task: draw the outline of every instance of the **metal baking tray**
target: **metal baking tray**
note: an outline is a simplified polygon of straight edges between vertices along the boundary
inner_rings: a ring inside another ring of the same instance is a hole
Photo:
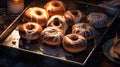
[[[55,60],[59,60],[64,62],[73,63],[73,64],[82,65],[82,66],[86,64],[90,57],[91,58],[93,53],[93,55],[96,48],[98,45],[101,45],[99,44],[103,38],[103,37],[106,33],[118,15],[119,11],[118,10],[109,9],[109,8],[104,8],[96,5],[92,5],[93,4],[83,3],[83,2],[74,1],[74,0],[65,0],[65,1],[63,1],[65,4],[68,4],[67,8],[68,7],[68,9],[78,9],[85,13],[87,16],[89,13],[91,13],[91,12],[102,12],[102,13],[105,13],[109,17],[109,20],[108,21],[110,22],[108,24],[107,27],[101,29],[96,29],[99,32],[98,36],[92,40],[90,40],[88,42],[89,43],[88,48],[84,51],[76,54],[72,54],[65,51],[64,50],[62,47],[54,48],[53,47],[48,47],[48,46],[42,46],[44,51],[40,51],[39,49],[33,49],[31,48],[31,49],[26,49],[26,48],[24,48],[24,46],[23,47],[19,45],[18,49],[17,47],[14,47],[11,45],[8,46],[8,45],[5,44],[2,44],[2,46],[7,46],[7,47],[10,47],[18,50],[23,52],[29,52],[33,54],[36,54],[40,56],[45,57],[45,58],[50,58]],[[14,28],[9,28],[10,30],[13,30],[13,32],[12,33],[14,33],[14,30],[17,30],[17,26],[20,26],[16,24],[21,24],[21,22],[27,21],[25,20],[25,18],[24,18],[24,13],[28,8],[35,6],[35,7],[40,7],[43,8],[43,6],[48,2],[47,0],[37,0],[32,2],[28,7],[26,7],[26,9],[13,21],[13,24],[11,24],[11,27],[14,27]],[[19,40],[19,43],[20,43],[21,39]],[[73,7],[73,4],[74,4],[74,7]],[[3,35],[6,36],[6,34]],[[10,33],[9,36],[6,39],[10,36]],[[33,42],[35,44],[36,42]],[[16,27],[16,29],[14,29]]]
[[[13,21],[15,20],[16,16],[10,16],[12,15],[8,12],[7,8],[0,8],[0,41],[1,41],[6,38],[4,35],[5,34],[6,36],[8,32],[9,33],[11,30],[8,30]],[[7,33],[6,33],[6,32],[7,32]]]
[[[19,25],[14,23],[18,20],[16,19],[21,15],[19,14],[14,14],[10,12],[9,11],[7,8],[7,0],[0,0],[3,2],[0,2],[0,42],[4,42],[2,41],[12,32],[16,25]],[[24,7],[26,8],[27,5],[28,7],[28,5],[31,1],[32,0],[28,0],[23,3],[25,3]]]

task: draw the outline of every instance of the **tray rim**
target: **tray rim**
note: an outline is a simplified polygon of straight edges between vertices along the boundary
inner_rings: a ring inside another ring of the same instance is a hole
[[[6,39],[4,38],[8,38],[6,37],[15,29],[13,28],[17,28],[15,27],[19,24],[17,23],[15,23],[20,17],[25,10],[31,2],[29,3],[24,2],[26,3],[24,6],[24,7],[23,11],[16,16],[15,17],[15,18],[10,24],[2,33],[1,35],[0,33],[0,43],[1,43]],[[4,7],[4,9],[7,9],[7,7]],[[15,25],[16,25],[16,26],[12,26]],[[6,5],[7,5],[7,4],[6,3]],[[10,29],[11,28],[13,29]]]

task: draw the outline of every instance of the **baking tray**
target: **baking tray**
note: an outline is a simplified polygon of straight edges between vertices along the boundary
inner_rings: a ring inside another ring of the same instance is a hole
[[[86,3],[74,1],[75,0],[64,0],[66,1],[62,1],[66,4],[67,2],[68,6],[67,5],[68,9],[78,9],[85,13],[87,15],[92,12],[101,12],[106,14],[109,18],[108,22],[109,21],[109,23],[107,25],[107,27],[99,29],[95,29],[98,31],[98,34],[96,38],[89,40],[88,41],[89,44],[87,49],[84,51],[76,54],[72,54],[65,51],[64,50],[62,47],[55,48],[46,46],[42,46],[43,50],[44,51],[42,51],[38,49],[29,49],[23,48],[26,46],[21,45],[23,46],[19,45],[18,49],[17,47],[13,47],[12,45],[9,46],[5,44],[2,45],[5,46],[10,47],[18,50],[21,51],[29,52],[33,54],[36,54],[43,57],[55,59],[53,60],[59,60],[61,61],[75,64],[82,65],[82,66],[86,64],[90,57],[91,59],[92,55],[94,52],[96,48],[99,44],[101,40],[102,40],[104,35],[105,35],[107,31],[114,21],[118,15],[119,11],[117,10],[113,10],[108,8],[104,8],[96,5]],[[12,34],[13,33],[15,32],[13,31],[17,31],[17,26],[20,26],[17,24],[21,24],[21,23],[26,21],[24,17],[24,12],[29,8],[35,6],[35,7],[39,7],[43,8],[43,6],[49,1],[45,0],[37,0],[32,2],[31,3],[27,8],[26,6],[26,8],[13,22],[13,24],[11,26],[15,28],[16,26],[16,29],[10,28],[8,28],[13,30]],[[11,35],[9,33],[9,35],[6,39]],[[33,42],[35,44],[36,42],[37,41]],[[21,40],[20,38],[19,43]],[[6,35],[7,34],[3,35],[6,36]],[[74,3],[74,8],[73,6]]]
[[[0,2],[0,42],[4,42],[2,41],[12,32],[16,25],[19,25],[14,23],[18,20],[16,19],[20,16],[20,12],[19,14],[14,14],[10,12],[9,11],[7,8],[7,0],[0,0],[3,2]],[[31,1],[32,0],[28,0],[23,3],[25,4],[24,7],[25,9]],[[11,28],[11,29],[10,30],[10,28]]]
[[[14,20],[15,20],[16,16],[10,16],[12,15],[8,12],[7,8],[0,8],[0,41],[1,41],[6,38],[4,35],[5,34],[6,36],[8,32],[9,33],[11,30],[7,30],[11,27],[10,26]],[[7,32],[7,33],[6,33],[6,32]]]

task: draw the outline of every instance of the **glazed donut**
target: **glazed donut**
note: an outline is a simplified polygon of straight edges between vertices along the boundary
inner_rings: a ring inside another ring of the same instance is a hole
[[[42,30],[42,26],[37,23],[32,22],[28,22],[26,23],[20,24],[19,29],[19,33],[22,38],[28,40],[35,40],[39,38],[40,36],[40,34]]]
[[[59,29],[55,27],[47,27],[41,32],[42,42],[52,46],[56,46],[60,45],[61,42],[63,37],[64,37],[64,35],[62,31],[62,30]]]
[[[74,34],[69,34],[65,36],[62,41],[63,47],[65,50],[71,53],[77,53],[82,51],[86,49],[87,47],[87,41],[82,35]]]
[[[107,26],[108,20],[108,16],[107,15],[103,13],[99,13],[93,12],[94,13],[90,13],[87,17],[87,21],[96,28],[102,28]]]
[[[75,34],[79,34],[83,36],[87,39],[91,39],[95,37],[96,35],[96,31],[93,26],[88,23],[78,23],[72,26],[72,33]]]
[[[65,12],[64,15],[64,16],[68,22],[69,26],[71,26],[75,24],[80,22],[81,20],[85,15],[79,10],[69,10]]]
[[[68,28],[68,26],[65,20],[64,16],[59,15],[55,15],[53,16],[48,20],[47,25],[48,26],[53,26],[57,27],[62,30],[63,30],[64,34]]]
[[[27,20],[32,22],[36,22],[43,26],[46,24],[48,19],[49,19],[49,15],[47,11],[45,9],[37,7],[32,7],[28,9],[25,11],[25,16]]]
[[[54,1],[49,1],[49,2],[45,4],[44,8],[45,8],[47,12],[48,10],[48,12],[50,16],[58,14],[59,15],[63,15],[65,11],[65,6],[62,1],[52,0]]]
[[[120,40],[119,40],[114,44],[113,42],[113,46],[111,48],[109,54],[110,52],[110,56],[114,59],[120,59]]]

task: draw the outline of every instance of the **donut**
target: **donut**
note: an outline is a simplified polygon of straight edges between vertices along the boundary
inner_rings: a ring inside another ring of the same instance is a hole
[[[94,38],[96,35],[96,31],[93,26],[88,23],[78,23],[72,26],[72,33],[75,34],[79,34],[85,37],[87,40],[90,39]]]
[[[120,40],[119,40],[114,44],[113,45],[110,50],[110,56],[114,59],[120,59]]]
[[[118,41],[114,46],[114,50],[116,54],[117,52],[120,56],[120,41]]]
[[[64,13],[64,17],[65,17],[67,21],[69,26],[71,26],[75,24],[80,22],[85,15],[79,10],[69,10]]]
[[[48,45],[52,46],[56,46],[60,45],[61,42],[63,37],[64,37],[64,35],[63,31],[55,27],[47,27],[41,32],[42,42],[42,43],[46,43]]]
[[[62,41],[63,47],[67,52],[73,53],[77,53],[81,52],[87,48],[87,41],[82,35],[74,34],[68,34],[65,36],[64,37]]]
[[[63,30],[64,34],[68,28],[68,24],[66,22],[64,16],[59,15],[55,15],[51,17],[50,18],[47,23],[47,26],[53,26],[57,27],[62,30]]]
[[[63,15],[65,11],[65,6],[62,1],[53,0],[48,2],[47,2],[44,7],[49,14],[50,16],[55,15],[59,14],[57,15]]]
[[[42,26],[44,26],[47,22],[48,18],[49,20],[49,15],[47,11],[45,9],[38,7],[30,7],[32,8],[28,8],[25,12],[25,16],[27,20],[27,21],[36,22],[40,24]]]
[[[96,28],[102,28],[107,26],[108,20],[108,16],[106,14],[102,13],[93,12],[91,13],[87,16],[87,21]]]
[[[40,36],[40,34],[42,30],[42,26],[37,23],[32,22],[29,22],[21,24],[19,26],[19,33],[22,38],[28,40],[35,40],[39,38]]]

